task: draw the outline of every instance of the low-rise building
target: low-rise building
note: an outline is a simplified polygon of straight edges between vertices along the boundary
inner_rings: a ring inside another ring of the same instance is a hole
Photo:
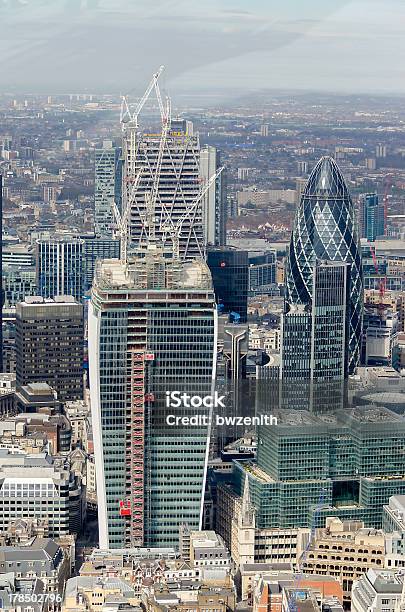
[[[369,569],[366,573],[353,583],[351,594],[351,612],[399,612],[402,598],[402,593],[404,586],[404,573],[396,570]]]
[[[79,532],[83,519],[83,489],[80,481],[65,465],[63,461],[56,461],[51,456],[44,454],[31,455],[21,452],[11,452],[0,448],[0,531],[5,531],[11,522],[19,518],[36,519],[47,519],[49,526],[49,537],[56,537]]]
[[[385,555],[385,536],[384,531],[370,528],[364,528],[364,524],[360,521],[342,521],[338,518],[328,517],[325,528],[317,529],[307,550],[305,558],[301,565],[301,570],[307,574],[316,574],[335,577],[343,587],[345,601],[349,602],[353,581],[357,580],[370,568],[383,568]]]

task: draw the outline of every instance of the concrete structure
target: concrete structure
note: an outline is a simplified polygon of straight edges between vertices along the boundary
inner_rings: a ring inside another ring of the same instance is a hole
[[[383,530],[366,529],[361,521],[342,521],[337,518],[327,518],[325,528],[317,529],[310,543],[308,551],[301,565],[302,571],[306,574],[317,574],[322,573],[336,578],[342,586],[345,601],[349,602],[353,581],[358,579],[370,568],[384,568],[385,539]]]
[[[84,340],[83,317],[83,306],[70,296],[60,296],[52,300],[45,300],[41,297],[30,297],[16,306],[16,379],[18,388],[34,382],[47,382],[57,393],[60,401],[83,399],[83,344]]]
[[[83,493],[81,484],[73,474],[62,465],[46,454],[30,455],[20,452],[14,453],[0,449],[0,531],[6,530],[10,522],[20,517],[36,519],[47,519],[49,527],[49,535],[54,538],[71,533],[76,533],[80,530],[84,516],[83,511]]]
[[[399,571],[376,569],[369,569],[366,573],[353,583],[351,594],[351,608],[352,612],[400,612],[403,608],[399,605],[403,602],[402,594],[404,586],[404,573]]]

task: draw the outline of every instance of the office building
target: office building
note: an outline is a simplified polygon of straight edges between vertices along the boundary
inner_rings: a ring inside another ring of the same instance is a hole
[[[36,382],[46,382],[57,392],[59,401],[83,399],[83,345],[84,339],[83,316],[83,306],[77,303],[72,296],[60,296],[50,301],[40,297],[31,297],[16,305],[16,374],[17,388]]]
[[[236,313],[236,318],[235,322],[246,323],[247,319],[249,264],[247,251],[241,251],[231,247],[221,247],[217,248],[208,248],[207,261],[212,277],[218,309],[220,313]]]
[[[249,264],[249,294],[252,295],[269,292],[273,290],[276,283],[277,254],[274,250],[263,253],[257,253],[253,252],[248,254]]]
[[[397,451],[405,442],[405,423],[401,417],[386,409],[372,406],[358,406],[353,410],[338,410],[317,416],[306,411],[294,410],[272,411],[278,418],[278,425],[259,429],[257,463],[235,461],[234,482],[235,492],[241,497],[246,477],[249,479],[250,497],[256,511],[256,524],[259,529],[323,526],[326,517],[338,517],[342,520],[362,520],[366,527],[381,528],[383,517],[383,507],[392,495],[403,495],[405,491],[405,456]]]
[[[364,311],[363,334],[363,358],[362,363],[367,366],[389,366],[394,365],[395,357],[394,348],[398,341],[399,324],[398,317],[398,313],[392,311],[392,309],[377,305],[372,307],[366,305]]]
[[[343,380],[347,372],[348,349],[347,334],[348,280],[348,265],[343,262],[316,262],[312,274],[312,301],[305,304],[286,304],[287,308],[282,318],[281,367],[280,377],[284,380],[300,382],[305,381]]]
[[[123,144],[123,153],[125,172],[126,201],[130,209],[128,239],[128,254],[134,254],[148,243],[148,234],[151,223],[149,212],[152,203],[154,211],[155,240],[165,249],[172,249],[174,241],[181,258],[203,257],[205,253],[201,198],[200,147],[198,135],[194,135],[192,122],[182,120],[172,120],[167,134],[162,137],[162,133],[139,133],[132,123],[127,124]],[[136,181],[140,171],[140,177],[136,186]]]
[[[17,303],[24,300],[26,296],[32,296],[37,294],[37,289],[36,270],[35,266],[25,266],[9,264],[5,264],[3,267],[3,279],[4,301],[4,308],[13,308]]]
[[[55,236],[54,238],[37,240],[37,285],[39,295],[45,298],[52,298],[63,295],[64,296],[69,295],[73,296],[76,300],[81,301],[83,294],[84,277],[83,262],[84,240],[73,236]]]
[[[374,242],[379,237],[385,236],[386,232],[385,207],[383,202],[380,201],[378,195],[374,193],[365,194],[360,197],[359,210],[359,215],[360,237],[366,239],[370,242]]]
[[[345,602],[349,604],[353,582],[357,580],[371,568],[383,568],[385,556],[385,534],[381,529],[365,528],[362,521],[343,521],[334,517],[326,519],[325,527],[316,529],[308,548],[308,552],[302,560],[301,568],[304,574],[316,574],[319,570],[319,564],[326,565],[321,569],[326,570],[326,574],[336,577],[342,586]]]
[[[404,587],[404,572],[400,570],[388,570],[377,567],[370,570],[353,583],[351,595],[351,608],[352,612],[402,612],[405,604],[405,599],[402,594]]]
[[[83,261],[84,292],[88,292],[91,288],[93,282],[96,264],[97,260],[104,259],[119,258],[120,254],[120,242],[118,239],[111,237],[98,237],[95,235],[84,235],[80,237],[84,240],[83,254],[84,262]]]
[[[47,523],[50,537],[55,538],[80,531],[83,519],[83,489],[80,481],[74,474],[52,459],[49,455],[43,454],[30,455],[25,453],[14,453],[4,449],[0,449],[0,531],[6,531],[12,521],[21,518],[43,520]]]
[[[359,363],[362,331],[362,317],[363,291],[361,258],[354,207],[344,179],[335,161],[329,157],[324,157],[317,163],[310,176],[302,196],[295,218],[286,265],[286,299],[289,304],[308,305],[313,298],[313,271],[316,260],[342,262],[350,264],[348,318],[348,370],[350,374]]]
[[[227,199],[226,180],[226,173],[224,169],[209,188],[202,201],[202,210],[204,231],[205,245],[222,246],[226,244]],[[221,168],[220,153],[215,147],[207,146],[201,149],[200,156],[200,171],[203,184],[208,183],[209,179]]]
[[[179,525],[187,523],[191,529],[200,529],[204,491],[208,426],[170,427],[166,422],[166,391],[188,388],[193,394],[211,393],[211,383],[216,361],[216,306],[210,271],[203,260],[183,261],[167,257],[151,245],[148,251],[126,264],[118,260],[107,260],[98,263],[89,312],[89,365],[98,497],[100,547],[105,548],[121,548],[127,546],[178,546]],[[187,415],[187,407],[181,407],[181,413]],[[189,408],[188,413],[195,415],[195,408]]]
[[[113,206],[116,196],[116,169],[119,163],[119,150],[113,147],[112,141],[104,141],[102,148],[95,150],[95,206],[94,221],[95,233],[98,238],[112,238],[114,222],[113,213]]]

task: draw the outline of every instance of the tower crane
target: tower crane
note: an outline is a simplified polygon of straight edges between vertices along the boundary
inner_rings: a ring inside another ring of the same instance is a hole
[[[161,115],[163,120],[164,109],[158,86],[158,80],[164,69],[164,66],[160,66],[157,72],[153,74],[153,76],[144,94],[138,103],[134,111],[132,113],[128,100],[128,96],[123,96],[122,99],[120,121],[123,130],[125,129],[125,125],[129,123],[138,130],[139,126],[138,118],[141,112],[153,89],[155,89]]]
[[[191,217],[191,216],[195,211],[198,205],[209,190],[212,185],[218,178],[224,169],[224,165],[217,170],[215,174],[211,176],[203,188],[195,199],[187,208],[181,217],[174,223],[172,218],[169,218],[169,220],[161,225],[161,230],[164,232],[169,234],[172,241],[173,249],[173,255],[175,258],[179,258],[179,250],[180,236],[184,222]]]

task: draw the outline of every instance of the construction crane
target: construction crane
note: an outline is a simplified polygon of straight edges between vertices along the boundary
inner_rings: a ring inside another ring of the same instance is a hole
[[[153,76],[144,94],[133,112],[131,112],[130,106],[128,100],[128,96],[123,96],[122,98],[120,122],[124,131],[126,124],[131,124],[131,126],[137,129],[139,128],[138,118],[153,89],[155,90],[163,122],[164,109],[158,85],[158,80],[164,69],[164,66],[160,66],[157,72],[153,74]]]
[[[224,165],[217,170],[215,174],[210,177],[196,198],[187,208],[181,217],[174,223],[172,218],[168,216],[168,221],[162,224],[160,230],[169,235],[172,241],[173,255],[177,259],[179,258],[180,244],[180,236],[184,222],[189,219],[191,219],[191,215],[196,212],[198,205],[205,196],[214,182],[216,181],[224,169]]]
[[[131,206],[127,204],[133,199],[136,192],[144,170],[141,168],[136,177],[131,187],[130,197],[128,199],[124,193],[123,196],[123,204],[126,200],[126,204],[121,214],[115,201],[112,202],[112,208],[113,214],[117,228],[117,232],[121,242],[121,260],[126,263],[127,257],[127,249],[129,225],[128,221],[131,210]]]

